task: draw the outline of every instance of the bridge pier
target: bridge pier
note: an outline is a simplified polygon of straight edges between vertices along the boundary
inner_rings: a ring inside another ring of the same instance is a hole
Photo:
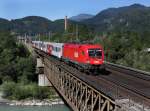
[[[43,58],[37,58],[37,67],[36,65],[38,76],[38,85],[41,86],[52,86],[52,85],[45,74],[44,73],[44,65],[42,59]]]

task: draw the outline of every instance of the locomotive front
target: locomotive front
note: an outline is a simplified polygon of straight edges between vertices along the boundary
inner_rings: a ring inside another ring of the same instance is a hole
[[[87,55],[85,63],[86,62],[87,64],[94,65],[100,65],[104,63],[104,52],[101,46],[99,45],[86,45],[85,48],[87,54],[85,55]]]

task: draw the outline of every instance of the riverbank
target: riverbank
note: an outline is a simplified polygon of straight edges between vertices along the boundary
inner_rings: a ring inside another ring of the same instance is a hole
[[[39,100],[35,99],[31,100],[30,99],[22,100],[16,101],[18,100],[13,100],[1,99],[0,101],[0,105],[4,105],[17,106],[48,106],[57,105],[61,105],[65,103],[60,99],[52,99],[54,100],[49,99]]]
[[[0,105],[4,105],[17,106],[44,106],[59,105],[64,104],[64,103],[61,98],[49,99],[45,99],[41,100],[37,99],[31,99],[17,100],[10,100],[2,98],[2,94],[3,95],[1,91],[0,93]]]
[[[59,105],[45,106],[12,106],[4,105],[0,105],[0,111],[72,111],[70,108],[65,105]]]

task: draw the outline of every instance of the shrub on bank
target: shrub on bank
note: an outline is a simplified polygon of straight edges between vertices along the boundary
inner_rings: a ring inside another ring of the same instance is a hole
[[[55,96],[55,92],[54,89],[47,87],[40,87],[35,83],[33,83],[26,85],[19,83],[10,82],[6,82],[0,87],[2,88],[2,92],[4,93],[3,97],[9,99],[20,100],[29,98],[32,99],[45,99],[49,98],[50,99]]]
[[[1,90],[3,93],[3,97],[6,98],[11,98],[11,97],[13,94],[16,87],[16,84],[13,82],[7,82],[3,83],[3,85],[1,86]]]

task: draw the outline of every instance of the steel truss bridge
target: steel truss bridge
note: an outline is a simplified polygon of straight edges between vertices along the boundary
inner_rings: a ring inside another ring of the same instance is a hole
[[[93,87],[89,84],[88,84],[86,80],[80,78],[75,74],[77,73],[79,74],[80,72],[73,68],[69,66],[64,63],[59,61],[54,58],[50,57],[43,52],[40,52],[42,51],[36,49],[36,51],[35,51],[37,55],[42,61],[44,65],[43,69],[40,66],[40,70],[43,70],[43,71],[38,71],[42,73],[44,70],[44,74],[45,74],[51,83],[62,97],[63,97],[70,107],[75,111],[115,111],[116,109],[115,101],[110,98],[106,96],[102,93]]]

